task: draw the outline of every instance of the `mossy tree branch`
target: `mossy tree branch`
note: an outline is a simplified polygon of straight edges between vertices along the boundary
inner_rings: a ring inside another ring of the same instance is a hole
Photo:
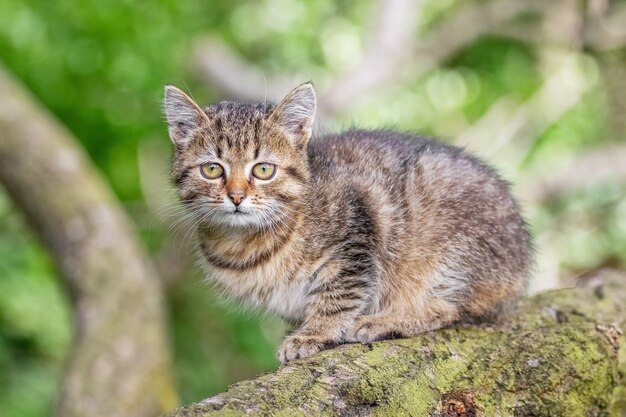
[[[169,358],[160,280],[135,238],[130,223],[116,199],[76,140],[21,87],[0,68],[0,181],[50,250],[71,293],[75,310],[75,340],[68,364],[57,414],[66,417],[102,417],[119,416],[148,417],[172,409],[176,401],[169,374]]]
[[[414,338],[380,342],[369,345],[345,345],[290,364],[273,373],[233,385],[228,391],[203,401],[174,411],[169,417],[195,417],[213,415],[272,415],[295,416],[301,415],[458,416],[601,416],[612,410],[612,415],[619,416],[626,411],[626,390],[623,379],[626,374],[626,353],[618,347],[626,342],[618,327],[626,324],[626,276],[622,273],[606,273],[593,287],[553,291],[537,295],[521,302],[513,315],[501,324],[478,327],[449,328]]]

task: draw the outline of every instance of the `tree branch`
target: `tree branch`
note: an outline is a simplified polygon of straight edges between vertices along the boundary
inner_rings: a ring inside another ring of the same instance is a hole
[[[169,375],[169,360],[161,286],[157,275],[135,238],[131,226],[121,207],[76,140],[0,68],[0,180],[51,252],[73,297],[75,325],[75,341],[66,372],[62,395],[57,412],[58,416],[71,417],[87,416],[94,417],[116,416],[151,417],[175,407],[176,398]]]
[[[537,295],[520,303],[513,315],[500,325],[443,329],[414,338],[380,342],[367,345],[345,345],[289,364],[272,373],[233,385],[228,391],[203,401],[174,411],[169,417],[261,415],[376,415],[386,416],[407,415],[428,416],[517,415],[552,416],[601,415],[610,409],[617,415],[626,408],[626,385],[619,379],[626,369],[626,357],[619,347],[626,339],[617,326],[626,324],[626,277],[623,273],[607,272],[590,280],[594,287],[553,291]]]

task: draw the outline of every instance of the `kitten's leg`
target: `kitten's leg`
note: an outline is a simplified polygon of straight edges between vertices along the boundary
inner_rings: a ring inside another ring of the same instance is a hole
[[[311,301],[308,307],[305,321],[294,333],[286,337],[279,349],[277,356],[281,364],[294,359],[307,357],[320,351],[344,342],[346,332],[356,317],[367,308],[372,292],[373,277],[351,267],[342,268],[335,264],[327,264],[318,273],[315,279],[316,285],[311,294]]]
[[[423,333],[439,329],[451,325],[459,319],[458,309],[457,306],[451,305],[445,306],[446,303],[440,303],[437,309],[433,309],[415,314],[406,314],[400,315],[393,312],[384,312],[374,315],[366,315],[356,318],[348,332],[347,339],[354,342],[367,343],[386,339],[411,337]]]

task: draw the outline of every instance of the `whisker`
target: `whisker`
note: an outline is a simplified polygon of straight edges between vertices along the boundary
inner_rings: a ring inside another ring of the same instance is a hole
[[[187,244],[191,243],[191,239],[198,226],[210,215],[215,211],[215,208],[211,208],[205,212],[203,215],[199,217],[193,226],[190,225],[189,229],[184,235],[179,248],[179,256],[180,258],[183,247],[187,245],[186,244],[187,236],[189,236],[189,240]]]

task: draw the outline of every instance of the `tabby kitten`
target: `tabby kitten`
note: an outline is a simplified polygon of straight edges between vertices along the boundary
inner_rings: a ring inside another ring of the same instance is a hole
[[[279,104],[222,102],[202,109],[179,89],[168,85],[165,90],[165,110],[171,139],[176,148],[172,174],[182,202],[198,217],[197,236],[202,262],[208,277],[226,294],[252,307],[274,312],[298,327],[279,347],[278,358],[282,362],[305,357],[338,344],[353,342],[367,343],[391,337],[408,337],[470,319],[482,319],[495,314],[515,300],[525,289],[532,263],[531,237],[507,186],[488,166],[459,149],[433,140],[397,132],[355,130],[311,139],[317,100],[312,84],[306,83],[291,91]]]

